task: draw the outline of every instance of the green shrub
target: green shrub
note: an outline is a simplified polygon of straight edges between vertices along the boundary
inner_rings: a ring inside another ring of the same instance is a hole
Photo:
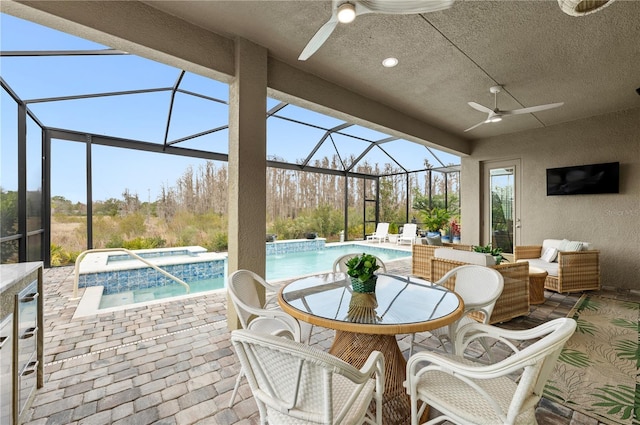
[[[80,253],[78,252],[65,250],[64,248],[60,246],[55,244],[51,244],[50,248],[51,258],[51,266],[55,267],[62,266],[73,265],[76,259]]]
[[[212,251],[219,252],[228,250],[228,236],[226,232],[218,232],[214,234],[209,243],[202,244],[207,250]]]

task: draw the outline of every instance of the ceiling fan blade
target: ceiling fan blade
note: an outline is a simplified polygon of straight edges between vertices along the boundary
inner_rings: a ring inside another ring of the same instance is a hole
[[[483,124],[487,123],[487,120],[484,120],[479,123],[463,131],[466,132],[467,132],[476,128]]]
[[[451,8],[455,0],[360,0],[356,5],[361,5],[365,8],[374,13],[393,14],[416,14],[433,12]]]
[[[515,115],[520,114],[533,113],[562,106],[565,102],[559,102],[561,103],[556,103],[536,106],[524,108],[508,111],[500,111],[504,115]]]
[[[329,21],[324,24],[316,33],[311,39],[306,46],[300,55],[298,60],[306,60],[318,50],[322,45],[329,37],[332,33],[336,27],[338,23],[337,17],[334,13]]]
[[[487,113],[489,114],[493,112],[493,110],[489,108],[479,104],[475,102],[468,102],[468,105],[477,110],[481,112]]]

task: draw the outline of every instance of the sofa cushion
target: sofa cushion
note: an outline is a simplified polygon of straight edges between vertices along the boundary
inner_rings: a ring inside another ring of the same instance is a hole
[[[485,266],[491,266],[495,265],[495,259],[489,254],[480,253],[460,250],[445,248],[439,248],[434,251],[434,257],[471,264]]]
[[[542,252],[549,247],[555,248],[559,251],[567,251],[567,245],[573,242],[566,239],[561,240],[559,239],[545,239],[542,244]],[[579,241],[573,241],[576,242],[581,242],[582,246],[581,250],[588,250],[592,249],[591,244],[587,242]]]
[[[559,266],[557,262],[548,262],[542,259],[521,259],[516,262],[528,262],[530,267],[536,267],[545,270],[551,276],[558,276],[558,270]]]
[[[564,250],[567,251],[581,251],[583,247],[583,243],[578,241],[570,241],[566,246]]]

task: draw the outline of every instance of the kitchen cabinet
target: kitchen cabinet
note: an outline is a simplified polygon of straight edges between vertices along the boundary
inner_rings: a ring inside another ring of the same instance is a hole
[[[44,331],[43,308],[43,269],[42,262],[21,263],[0,265],[0,378],[2,382],[0,389],[0,425],[16,425],[21,423],[35,395],[36,390],[44,385]]]

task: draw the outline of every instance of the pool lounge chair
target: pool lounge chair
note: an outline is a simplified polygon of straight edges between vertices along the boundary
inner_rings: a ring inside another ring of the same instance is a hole
[[[388,236],[389,223],[385,223],[381,222],[377,224],[377,227],[375,233],[366,237],[367,241],[373,240],[377,240],[379,244],[380,243],[383,242],[387,240]]]
[[[401,244],[407,240],[412,246],[416,241],[417,229],[417,224],[413,223],[408,223],[403,226],[403,230],[402,235],[398,236],[397,244]]]

